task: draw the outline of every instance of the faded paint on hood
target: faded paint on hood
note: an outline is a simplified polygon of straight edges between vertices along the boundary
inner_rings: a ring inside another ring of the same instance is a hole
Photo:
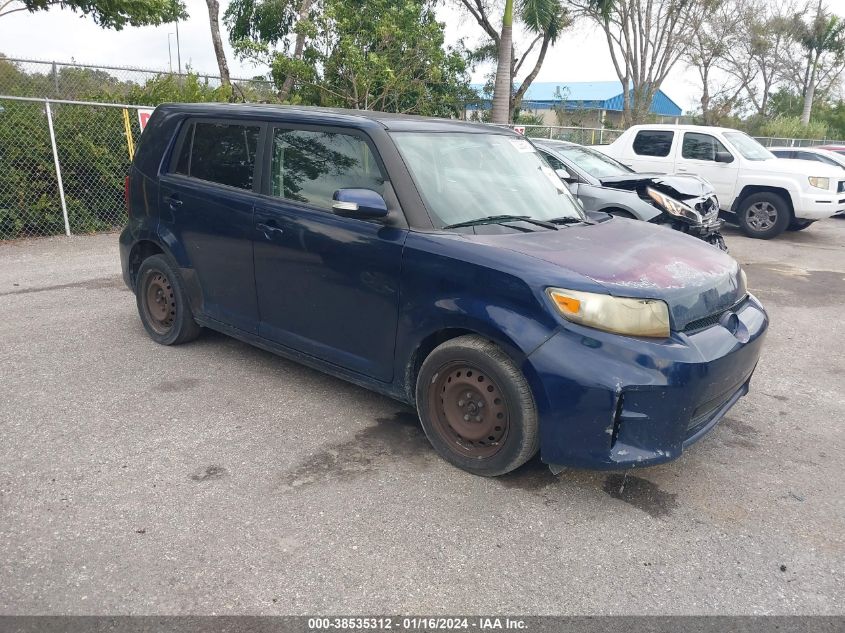
[[[557,231],[542,230],[528,233],[467,235],[467,239],[524,254],[560,267],[592,280],[615,296],[661,299],[669,305],[674,329],[681,330],[691,321],[723,311],[738,302],[746,292],[741,282],[739,264],[730,256],[702,241],[667,228],[633,220],[614,218],[591,225],[568,225]]]

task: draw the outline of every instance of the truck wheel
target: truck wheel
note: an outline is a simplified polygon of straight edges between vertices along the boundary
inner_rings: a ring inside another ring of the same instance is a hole
[[[785,200],[778,194],[766,192],[751,195],[744,199],[737,214],[737,218],[740,229],[749,237],[760,239],[771,239],[782,233],[788,227],[791,217],[791,213]]]
[[[176,271],[163,255],[154,255],[144,260],[139,268],[136,285],[136,299],[140,318],[150,337],[158,343],[165,345],[179,344],[193,340],[199,336],[201,328],[194,320],[181,280]]]
[[[790,223],[787,228],[788,231],[799,231],[803,230],[807,228],[815,222],[813,220],[809,220],[793,219]]]
[[[485,476],[502,475],[522,465],[538,452],[539,444],[537,410],[531,390],[525,378],[515,364],[497,345],[479,336],[467,335],[447,341],[432,351],[422,364],[416,383],[416,403],[422,426],[431,444],[444,459],[456,466],[474,474]]]

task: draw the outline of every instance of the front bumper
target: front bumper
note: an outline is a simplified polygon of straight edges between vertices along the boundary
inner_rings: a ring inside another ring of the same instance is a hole
[[[599,469],[617,469],[651,465],[677,459],[685,448],[705,435],[748,390],[750,379],[758,361],[768,322],[766,312],[752,295],[736,311],[735,332],[717,324],[691,334],[673,333],[670,339],[656,340],[619,336],[572,324],[562,328],[528,357],[524,368],[533,388],[540,418],[541,459],[548,464]]]
[[[799,207],[794,210],[795,217],[799,219],[812,220],[820,220],[845,211],[845,191],[834,195],[819,189],[819,195],[812,193],[802,194]]]

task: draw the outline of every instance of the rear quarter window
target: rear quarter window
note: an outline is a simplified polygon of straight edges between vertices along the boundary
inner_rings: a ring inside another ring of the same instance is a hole
[[[237,123],[209,122],[196,121],[189,124],[182,141],[173,170],[176,173],[211,182],[248,190],[253,188],[256,157],[261,127]]]
[[[641,130],[636,134],[633,144],[633,150],[637,155],[659,157],[667,157],[670,153],[674,136],[674,131],[656,130]]]

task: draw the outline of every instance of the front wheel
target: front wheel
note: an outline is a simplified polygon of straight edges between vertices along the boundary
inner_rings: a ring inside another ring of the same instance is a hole
[[[764,192],[749,196],[743,200],[737,214],[738,223],[742,231],[749,237],[760,239],[771,239],[781,234],[787,227],[791,219],[791,213],[787,203],[781,196],[775,193]]]
[[[525,378],[507,354],[491,341],[475,335],[466,335],[447,341],[431,352],[420,368],[416,386],[416,402],[421,423],[430,442],[441,456],[454,465],[477,475],[490,476],[502,475],[522,465],[538,452],[539,444],[537,411],[533,395]]]
[[[815,221],[811,220],[793,219],[790,223],[787,228],[788,231],[800,231],[805,229],[812,225]]]

